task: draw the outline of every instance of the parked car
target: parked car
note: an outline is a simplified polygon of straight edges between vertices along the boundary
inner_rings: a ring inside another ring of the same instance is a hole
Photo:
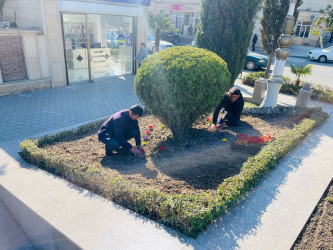
[[[248,50],[248,52],[245,59],[245,63],[244,68],[248,70],[254,70],[257,68],[263,68],[267,67],[268,59],[268,57]]]
[[[268,57],[257,53],[251,52],[249,49],[245,59],[245,61],[244,68],[250,70],[254,70],[258,68],[263,68],[267,67],[268,59]],[[194,39],[191,43],[191,46],[195,46],[195,44]]]
[[[321,49],[316,49],[309,51],[308,55],[307,55],[309,59],[316,60],[317,60],[322,63],[333,60],[333,45],[327,48]]]
[[[147,46],[146,46],[148,51],[151,52],[155,52],[155,47],[154,49],[155,43],[155,35],[148,35],[147,38]],[[160,41],[160,46],[159,50],[163,50],[169,48],[169,47],[173,47],[173,44],[169,42],[161,40]]]
[[[178,42],[179,42],[179,35],[177,34],[175,34],[171,32],[167,32],[161,31],[160,34],[161,39],[163,40],[171,43],[174,44]]]

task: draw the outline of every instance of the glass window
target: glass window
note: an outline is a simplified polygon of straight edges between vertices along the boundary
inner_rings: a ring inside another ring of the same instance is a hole
[[[295,37],[297,37],[308,38],[309,36],[310,29],[311,23],[307,22],[297,22],[296,29],[294,36]]]
[[[189,25],[189,14],[184,14],[184,25],[187,26]]]
[[[84,15],[70,14],[63,14],[64,45],[65,43],[68,78],[69,83],[89,79],[89,68],[90,70],[92,79],[116,75],[131,74],[133,67],[133,28],[133,17],[92,14]],[[88,63],[88,55],[90,52],[90,63]]]

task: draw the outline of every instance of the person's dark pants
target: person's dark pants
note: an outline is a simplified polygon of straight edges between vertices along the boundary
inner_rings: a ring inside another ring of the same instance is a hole
[[[120,146],[120,142],[114,137],[111,137],[110,140],[105,143],[105,147],[106,151],[118,150]],[[128,140],[129,140],[139,135],[139,131],[136,129],[130,129],[125,135],[125,139]]]
[[[252,43],[252,51],[255,51],[255,43]]]
[[[240,119],[236,119],[233,117],[233,113],[230,111],[223,111],[223,113],[222,117],[217,120],[217,123],[220,124],[224,122],[226,122],[228,126],[239,126],[240,122]]]

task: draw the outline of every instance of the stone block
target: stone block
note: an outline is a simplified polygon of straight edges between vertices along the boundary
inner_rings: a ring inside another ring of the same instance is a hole
[[[314,89],[311,89],[312,84],[310,83],[305,83],[303,88],[301,88],[298,94],[295,106],[300,107],[307,107],[309,104],[313,90]]]
[[[263,100],[265,92],[267,88],[267,83],[266,79],[262,78],[256,79],[254,89],[252,97],[252,102],[256,103],[257,104],[261,104],[261,103]]]

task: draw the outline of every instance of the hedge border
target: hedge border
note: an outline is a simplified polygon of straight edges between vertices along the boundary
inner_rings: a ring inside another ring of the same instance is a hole
[[[248,159],[243,165],[238,175],[226,179],[219,185],[216,195],[210,195],[206,193],[186,195],[168,195],[156,190],[143,190],[119,176],[111,180],[106,179],[103,174],[104,170],[100,170],[86,163],[76,163],[69,159],[61,158],[54,154],[40,147],[49,143],[53,143],[63,138],[76,134],[82,134],[93,129],[98,128],[103,121],[94,122],[69,131],[61,132],[55,135],[49,135],[36,139],[29,139],[22,142],[21,147],[22,151],[19,153],[24,160],[40,168],[62,177],[71,182],[117,203],[140,214],[164,224],[194,238],[210,224],[214,220],[223,214],[229,207],[240,199],[243,195],[257,184],[260,178],[264,175],[278,163],[280,159],[293,149],[316,127],[320,125],[328,118],[328,114],[324,113],[321,108],[306,108],[310,118],[303,119],[301,123],[290,130],[285,132],[267,145],[255,156]],[[288,109],[292,110],[292,108],[283,108]]]

